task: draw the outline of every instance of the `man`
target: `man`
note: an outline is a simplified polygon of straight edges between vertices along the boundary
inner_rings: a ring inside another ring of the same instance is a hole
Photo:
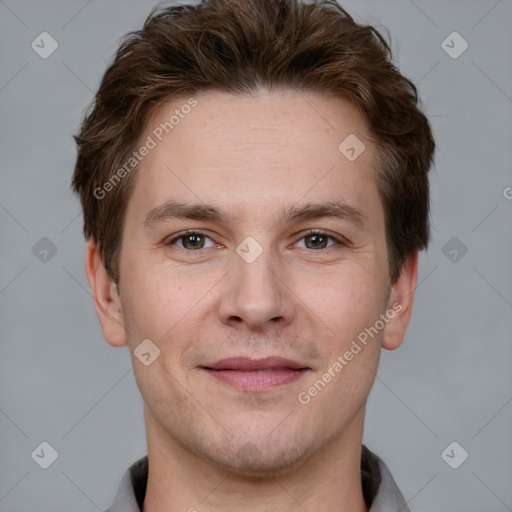
[[[393,66],[388,45],[373,27],[359,26],[336,2],[301,3],[297,0],[212,1],[153,10],[143,28],[124,40],[77,135],[78,156],[72,185],[82,200],[87,247],[86,270],[105,340],[114,347],[128,345],[143,404],[149,454],[126,470],[110,512],[235,511],[402,511],[410,510],[384,463],[362,444],[365,406],[377,369],[381,348],[392,350],[400,346],[411,315],[417,276],[418,252],[427,246],[429,235],[429,172],[435,147],[428,121],[419,109],[415,86]]]

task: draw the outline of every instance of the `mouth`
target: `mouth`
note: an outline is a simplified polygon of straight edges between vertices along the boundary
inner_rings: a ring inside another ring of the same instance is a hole
[[[246,357],[236,357],[221,360],[200,368],[205,371],[211,376],[239,390],[249,392],[257,392],[268,391],[295,381],[312,369],[298,362],[280,357],[269,357],[262,359],[253,359]]]

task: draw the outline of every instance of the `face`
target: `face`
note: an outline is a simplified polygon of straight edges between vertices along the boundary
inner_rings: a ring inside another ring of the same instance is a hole
[[[311,456],[323,446],[343,437],[364,415],[364,405],[374,379],[382,343],[393,349],[402,340],[405,318],[395,304],[403,280],[390,287],[382,205],[376,187],[373,164],[376,154],[362,118],[345,100],[312,93],[288,91],[260,94],[241,97],[211,91],[193,96],[198,103],[183,116],[168,135],[164,131],[160,141],[155,133],[185,101],[172,100],[154,115],[140,139],[142,144],[150,136],[156,143],[141,163],[126,213],[120,262],[120,295],[114,297],[118,322],[103,326],[106,339],[113,345],[129,344],[135,374],[144,401],[147,427],[167,446],[179,445],[202,459],[244,474],[275,474]],[[354,159],[362,146],[356,144],[354,152],[339,144],[352,133],[366,149]],[[147,366],[135,356],[143,339],[145,349]]]

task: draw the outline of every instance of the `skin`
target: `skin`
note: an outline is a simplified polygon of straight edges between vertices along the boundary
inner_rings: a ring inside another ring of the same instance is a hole
[[[271,93],[263,90],[251,96],[237,96],[211,91],[195,95],[198,104],[142,161],[126,213],[121,254],[119,291],[106,272],[93,240],[88,240],[86,267],[104,337],[114,347],[129,346],[136,380],[143,398],[149,461],[149,478],[143,512],[246,510],[286,512],[300,510],[366,512],[359,472],[365,406],[377,369],[381,348],[396,349],[401,343],[410,318],[417,277],[417,253],[405,261],[400,279],[391,286],[384,230],[384,214],[376,186],[373,165],[376,153],[362,117],[346,100],[321,94],[287,90]],[[297,360],[312,369],[298,380],[266,392],[241,392],[210,376],[200,366],[223,358],[242,355],[257,358],[275,355]],[[298,402],[298,394],[312,386],[350,346],[356,337],[396,303],[401,304],[401,310],[306,406]],[[146,213],[171,199],[212,204],[232,216],[226,223],[173,218],[145,227]],[[339,199],[361,211],[367,219],[363,227],[348,219],[326,218],[284,222],[282,209],[308,203],[322,204]],[[154,114],[139,140],[143,141],[185,101],[174,98]],[[356,134],[367,148],[355,161],[349,161],[337,147],[350,134]],[[161,354],[147,367],[133,355],[143,339],[151,339]],[[235,250],[250,235],[264,251],[249,264]],[[185,230],[198,230],[204,237],[196,250],[189,236],[165,245]],[[317,229],[330,236],[346,238],[347,244],[304,235],[307,229]]]

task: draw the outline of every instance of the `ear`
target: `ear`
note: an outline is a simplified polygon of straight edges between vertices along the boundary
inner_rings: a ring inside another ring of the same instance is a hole
[[[387,311],[394,311],[395,315],[386,325],[383,338],[382,347],[388,350],[393,350],[399,347],[402,342],[411,317],[413,301],[417,282],[418,262],[418,250],[413,255],[406,259],[402,267],[400,277],[392,287],[388,301],[387,307]]]
[[[108,274],[95,243],[92,239],[88,239],[86,247],[86,256],[85,269],[92,293],[96,312],[100,323],[105,340],[111,345],[117,347],[123,346],[127,344],[120,298],[118,293],[117,286],[113,280]]]

